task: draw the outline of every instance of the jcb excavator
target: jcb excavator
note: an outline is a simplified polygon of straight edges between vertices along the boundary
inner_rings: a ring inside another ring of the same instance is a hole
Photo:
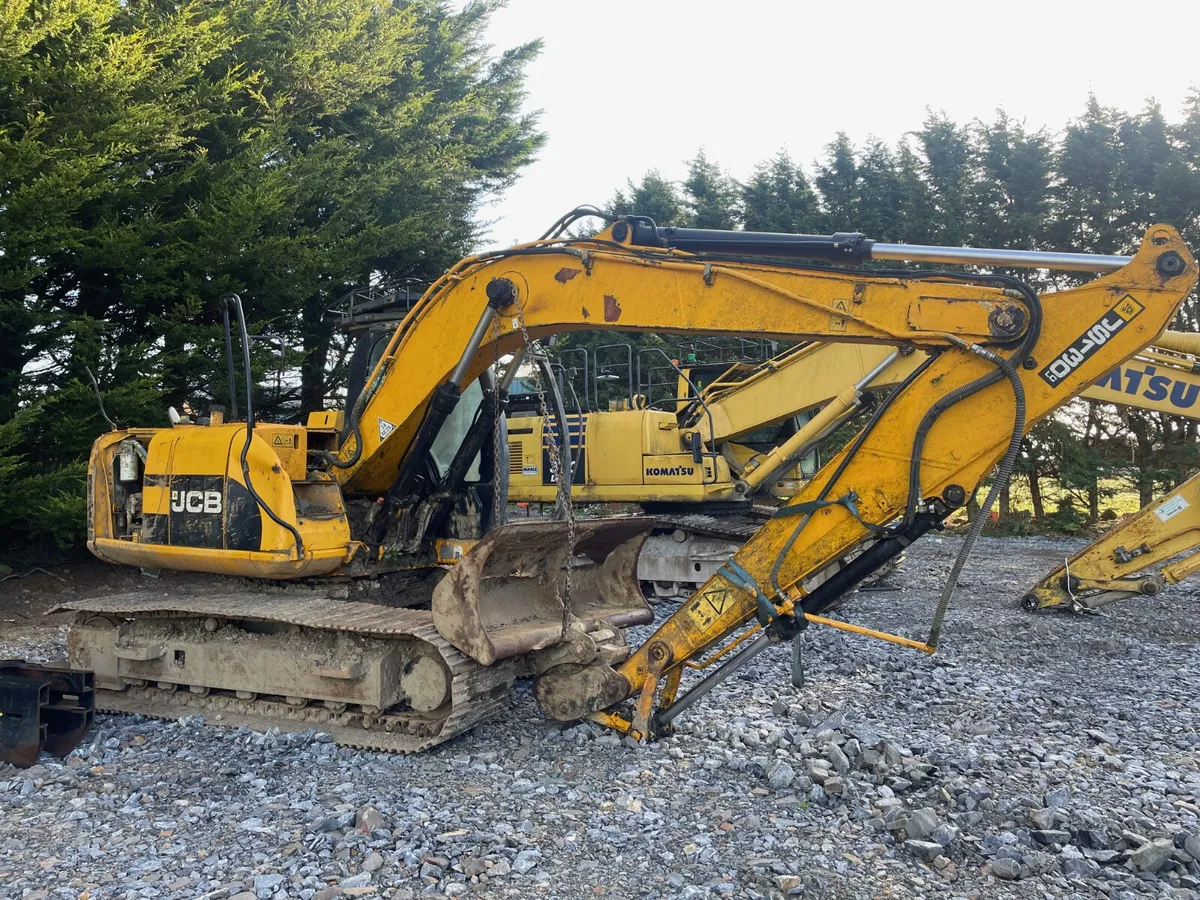
[[[643,217],[622,217],[591,239],[562,238],[569,216],[547,240],[465,259],[438,280],[404,320],[340,430],[335,414],[313,417],[307,426],[255,425],[248,383],[246,419],[116,430],[95,442],[89,470],[89,548],[112,562],[280,580],[415,570],[451,560],[423,609],[324,599],[308,594],[211,589],[197,595],[141,593],[65,603],[79,614],[68,638],[72,665],[95,671],[98,707],[168,716],[207,712],[228,723],[323,729],[339,740],[386,749],[419,750],[460,732],[503,706],[515,677],[532,677],[540,709],[562,722],[588,717],[640,741],[670,730],[673,718],[767,647],[807,628],[831,602],[960,507],[999,462],[998,485],[1009,476],[1026,429],[1159,336],[1196,280],[1197,265],[1173,228],[1155,225],[1132,257],[888,245],[853,234],[810,236],[661,228]],[[930,354],[876,409],[856,437],[642,644],[628,648],[620,628],[653,617],[630,573],[648,523],[639,519],[499,524],[503,445],[492,426],[511,370],[495,372],[501,354],[525,352],[537,337],[593,327],[728,335],[752,330],[774,339],[886,344]],[[857,268],[867,260],[911,260],[1107,272],[1095,281],[1042,298],[1021,280],[1004,275]],[[932,653],[955,581],[984,520],[978,516],[953,568],[927,641],[889,638]],[[710,668],[714,671],[680,697],[684,668]]]
[[[1093,610],[1122,599],[1155,595],[1168,585],[1174,585],[1200,570],[1200,554],[1195,552],[1200,544],[1200,473],[1196,474],[1057,566],[1022,599],[1029,610],[1064,609],[1075,611]],[[1200,334],[1167,332],[1150,348],[1125,365],[1115,368],[1092,390],[1109,394],[1094,397],[1121,405],[1200,420]],[[1156,572],[1145,571],[1164,562],[1169,563]],[[1168,561],[1186,553],[1186,557],[1174,562]]]

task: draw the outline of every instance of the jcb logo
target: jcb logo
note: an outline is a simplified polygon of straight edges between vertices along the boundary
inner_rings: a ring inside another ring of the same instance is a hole
[[[204,513],[215,513],[219,514],[222,510],[222,494],[218,491],[180,491],[172,490],[171,495],[171,508],[173,512]]]

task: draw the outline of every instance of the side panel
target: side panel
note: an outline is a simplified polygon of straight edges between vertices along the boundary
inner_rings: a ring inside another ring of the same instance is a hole
[[[212,427],[178,427],[155,434],[148,451],[143,498],[143,543],[200,548],[252,551],[289,550],[294,544],[291,534],[264,516],[244,483],[239,456],[245,433],[244,425]],[[247,456],[252,483],[264,502],[285,521],[296,521],[295,503],[290,480],[278,456],[256,433]]]
[[[610,412],[594,415],[589,426],[589,442],[591,449],[591,462],[588,482],[597,486],[618,485],[639,485],[643,484],[642,467],[642,457],[646,450],[643,433],[645,421],[650,412],[641,410],[627,410]]]

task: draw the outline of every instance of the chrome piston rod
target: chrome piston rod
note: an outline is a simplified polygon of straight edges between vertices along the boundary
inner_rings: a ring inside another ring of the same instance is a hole
[[[837,262],[861,262],[867,260],[888,260],[1095,272],[1107,272],[1121,269],[1132,257],[1070,252],[1035,251],[881,243],[856,232],[841,232],[829,235],[746,232],[657,226],[648,218],[634,216],[616,224],[613,235],[621,242],[628,235],[633,245],[677,249],[692,253],[712,253],[765,256],[781,258],[822,259]]]
[[[1063,252],[1012,250],[901,244],[874,243],[870,246],[869,258],[873,260],[890,260],[934,263],[980,265],[999,267],[1035,268],[1083,272],[1108,272],[1117,270],[1128,264],[1132,257],[1117,255],[1103,255]]]
[[[771,642],[767,634],[761,634],[733,656],[730,660],[705,678],[672,704],[656,713],[654,717],[655,724],[661,726],[668,725],[683,712],[705,697],[715,688],[769,647]]]

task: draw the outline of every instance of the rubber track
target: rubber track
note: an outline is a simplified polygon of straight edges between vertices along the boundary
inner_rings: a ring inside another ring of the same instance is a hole
[[[174,692],[132,687],[124,691],[96,690],[96,709],[103,711],[175,719],[202,713],[215,724],[297,732],[311,728],[327,733],[339,744],[366,749],[404,753],[418,752],[453,738],[501,711],[507,704],[516,669],[512,662],[483,667],[449,644],[436,632],[430,611],[390,608],[359,602],[309,598],[272,597],[257,593],[168,598],[140,592],[66,603],[54,610],[117,616],[208,616],[276,622],[319,630],[347,632],[377,638],[403,636],[416,638],[435,647],[451,673],[451,712],[439,723],[435,717],[411,713],[371,716],[351,711],[335,714],[320,705],[297,708],[278,700],[241,700],[228,693],[195,694],[183,688]]]

